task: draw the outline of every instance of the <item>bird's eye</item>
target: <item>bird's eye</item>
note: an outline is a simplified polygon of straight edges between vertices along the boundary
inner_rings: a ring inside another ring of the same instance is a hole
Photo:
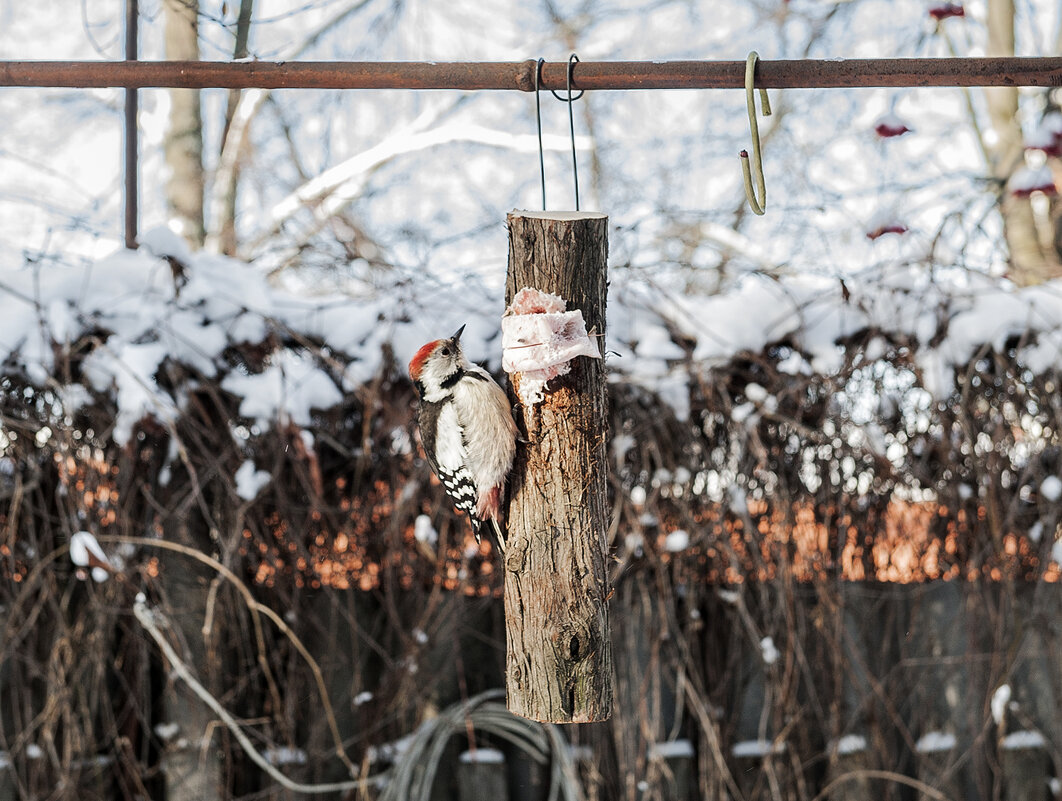
[[[449,356],[450,354],[450,350],[448,347],[444,347],[441,351],[442,356]]]

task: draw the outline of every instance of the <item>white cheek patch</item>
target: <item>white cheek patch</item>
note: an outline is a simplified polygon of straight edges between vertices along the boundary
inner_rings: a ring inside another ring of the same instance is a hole
[[[434,358],[425,363],[420,379],[425,391],[423,399],[432,402],[439,402],[445,400],[452,390],[443,388],[444,383],[452,379],[458,366],[452,358]]]

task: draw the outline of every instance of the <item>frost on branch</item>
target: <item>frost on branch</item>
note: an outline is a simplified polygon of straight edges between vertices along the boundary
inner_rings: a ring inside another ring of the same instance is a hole
[[[601,357],[597,346],[589,336],[581,310],[566,311],[566,301],[558,296],[532,288],[525,287],[516,294],[502,321],[503,369],[514,377],[514,385],[524,406],[532,406],[541,401],[548,381],[569,372],[572,360],[578,356]]]

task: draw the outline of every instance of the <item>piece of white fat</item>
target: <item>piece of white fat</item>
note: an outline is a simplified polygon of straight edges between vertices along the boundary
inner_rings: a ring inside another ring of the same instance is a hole
[[[524,287],[516,293],[506,312],[507,315],[523,315],[564,312],[567,307],[567,302],[560,296],[547,292],[528,287]]]
[[[519,374],[519,379],[514,381],[523,404],[529,407],[541,401],[548,381],[569,372],[571,360],[579,356],[601,358],[599,348],[589,336],[581,310],[566,311],[566,302],[558,296],[530,288],[524,288],[518,292],[502,320],[503,369],[509,374]]]
[[[503,344],[503,367],[508,372],[550,371],[559,368],[578,356],[600,357],[597,347],[588,335],[581,311],[520,315],[502,318]]]

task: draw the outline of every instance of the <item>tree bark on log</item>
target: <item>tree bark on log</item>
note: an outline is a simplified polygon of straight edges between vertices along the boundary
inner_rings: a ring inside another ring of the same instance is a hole
[[[520,407],[518,419],[530,443],[517,449],[510,491],[505,578],[507,704],[512,713],[543,722],[587,722],[608,719],[612,706],[612,658],[608,614],[606,462],[607,402],[603,360],[581,357],[573,360],[569,374],[551,380],[542,401],[530,408]],[[607,277],[607,217],[601,214],[513,212],[508,215],[509,261],[506,289],[507,305],[521,288],[530,287],[564,297],[570,310],[581,310],[589,332],[603,342]]]

